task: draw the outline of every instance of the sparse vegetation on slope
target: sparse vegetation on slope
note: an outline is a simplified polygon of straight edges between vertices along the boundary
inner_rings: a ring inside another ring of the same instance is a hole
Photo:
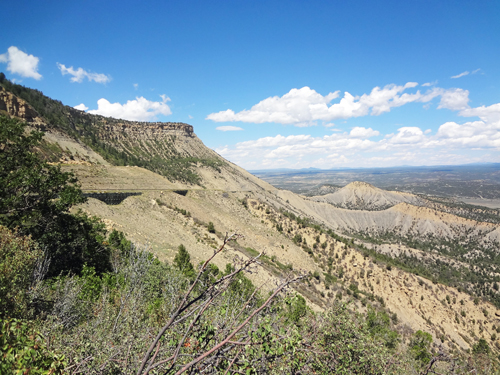
[[[210,153],[195,142],[188,144],[199,147],[194,154],[186,153],[176,134],[170,134],[158,144],[140,130],[157,131],[156,124],[138,124],[126,129],[137,133],[125,136],[116,131],[121,120],[105,119],[91,126],[90,133],[107,132],[113,135],[113,149],[143,162],[151,149],[161,165],[185,158],[173,169],[196,170],[199,184],[210,186],[209,190],[190,185],[189,178],[175,184],[143,169],[79,164],[77,169],[84,185],[106,190],[109,181],[115,190],[142,191],[111,207],[91,198],[80,208],[103,217],[104,221],[68,227],[78,246],[87,246],[89,259],[53,274],[43,272],[37,253],[49,246],[59,249],[58,266],[68,266],[68,247],[60,247],[59,234],[71,224],[54,219],[44,243],[38,238],[26,239],[24,231],[34,219],[23,220],[18,232],[0,227],[0,304],[2,317],[17,316],[23,324],[31,319],[29,336],[23,328],[9,338],[16,354],[24,341],[43,348],[41,360],[72,373],[175,373],[180,371],[214,373],[381,373],[456,372],[495,373],[498,369],[497,311],[490,303],[439,282],[436,273],[453,281],[464,262],[446,263],[455,248],[473,246],[482,251],[490,245],[472,240],[495,227],[494,222],[478,224],[425,208],[394,209],[399,217],[413,219],[424,212],[427,223],[409,225],[410,231],[393,233],[368,226],[370,216],[359,210],[348,220],[349,210],[340,220],[351,223],[347,233],[329,215],[336,208],[274,189],[226,162],[206,167],[196,159],[209,160]],[[452,237],[424,236],[434,228],[434,221],[455,223],[449,227],[461,234],[455,244]],[[70,177],[49,164],[34,160],[44,173]],[[65,196],[55,194],[46,203],[64,206]],[[248,236],[229,241],[225,229],[244,233]],[[108,269],[99,269],[91,257],[106,257]],[[133,246],[127,238],[150,243],[149,251]],[[448,242],[438,254],[433,247],[443,244],[433,241],[445,238]],[[124,230],[128,235],[113,230],[107,237],[103,227]],[[68,151],[53,146],[51,157]],[[477,273],[478,281],[492,277],[493,267],[487,276]],[[13,357],[7,366],[23,365]],[[36,198],[42,196],[36,192],[23,197]],[[91,242],[79,240],[90,234]],[[96,139],[111,142],[105,135]],[[421,248],[411,252],[407,245]],[[436,266],[427,266],[427,260],[435,262]],[[498,282],[490,285],[497,292]],[[385,250],[400,248],[398,253]]]
[[[171,134],[161,137],[155,136],[144,139],[138,138],[136,134],[123,131],[123,127],[130,126],[147,127],[145,123],[137,123],[89,114],[64,105],[60,102],[49,98],[39,91],[16,84],[5,79],[0,85],[8,91],[24,100],[36,110],[47,122],[47,128],[63,132],[78,141],[82,142],[104,157],[107,161],[114,165],[127,165],[143,167],[175,181],[179,181],[196,185],[202,182],[194,168],[200,166],[213,169],[219,172],[221,167],[226,163],[214,153],[196,150],[182,150],[177,147],[176,134]],[[65,151],[56,149],[52,146],[45,143],[41,145],[41,153],[51,161],[63,155]],[[191,127],[185,124],[178,124],[179,127]]]

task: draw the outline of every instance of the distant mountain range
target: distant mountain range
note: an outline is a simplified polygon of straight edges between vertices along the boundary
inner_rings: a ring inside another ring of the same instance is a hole
[[[445,165],[417,166],[406,165],[387,167],[362,167],[358,168],[352,167],[341,167],[324,169],[311,167],[298,169],[288,168],[265,169],[253,170],[249,170],[247,171],[253,174],[280,173],[280,172],[289,173],[318,172],[329,172],[350,170],[363,171],[386,170],[391,171],[400,169],[409,170],[440,170],[444,169],[451,170],[476,166],[482,166],[500,169],[500,163],[485,162],[481,163],[476,163]]]

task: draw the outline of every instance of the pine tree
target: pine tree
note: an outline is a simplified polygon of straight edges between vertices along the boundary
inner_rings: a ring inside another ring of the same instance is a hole
[[[192,279],[195,275],[195,271],[193,266],[191,262],[190,261],[190,256],[188,252],[183,244],[181,244],[178,248],[178,252],[175,257],[174,259],[174,263],[177,268],[187,277]]]

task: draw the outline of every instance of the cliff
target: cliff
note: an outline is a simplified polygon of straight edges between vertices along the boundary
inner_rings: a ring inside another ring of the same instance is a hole
[[[31,106],[24,100],[16,96],[11,93],[6,91],[3,87],[0,86],[0,113],[4,112],[9,115],[14,117],[19,118],[31,124],[39,126],[43,124],[43,120],[35,109]]]
[[[5,80],[0,85],[0,110],[11,116],[20,118],[34,128],[46,132],[45,140],[61,148],[56,158],[63,162],[74,160],[100,164],[107,163],[114,165],[132,165],[147,168],[172,180],[186,182],[193,184],[201,184],[201,179],[195,169],[202,166],[218,170],[226,163],[219,155],[205,146],[194,133],[193,125],[177,122],[144,122],[130,121],[90,114],[65,105],[44,95],[40,91],[27,88]],[[55,156],[49,145],[42,153],[51,155],[50,161],[54,161]],[[86,155],[82,160],[82,154]]]

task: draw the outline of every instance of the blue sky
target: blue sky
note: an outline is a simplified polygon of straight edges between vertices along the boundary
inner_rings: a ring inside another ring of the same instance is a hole
[[[500,162],[500,1],[191,1],[109,1],[61,2],[19,1],[2,3],[2,25],[0,29],[0,69],[11,80],[36,89],[68,105],[114,117],[148,121],[178,121],[192,124],[200,140],[223,156],[247,169],[285,168],[320,168],[452,164],[478,162]]]

